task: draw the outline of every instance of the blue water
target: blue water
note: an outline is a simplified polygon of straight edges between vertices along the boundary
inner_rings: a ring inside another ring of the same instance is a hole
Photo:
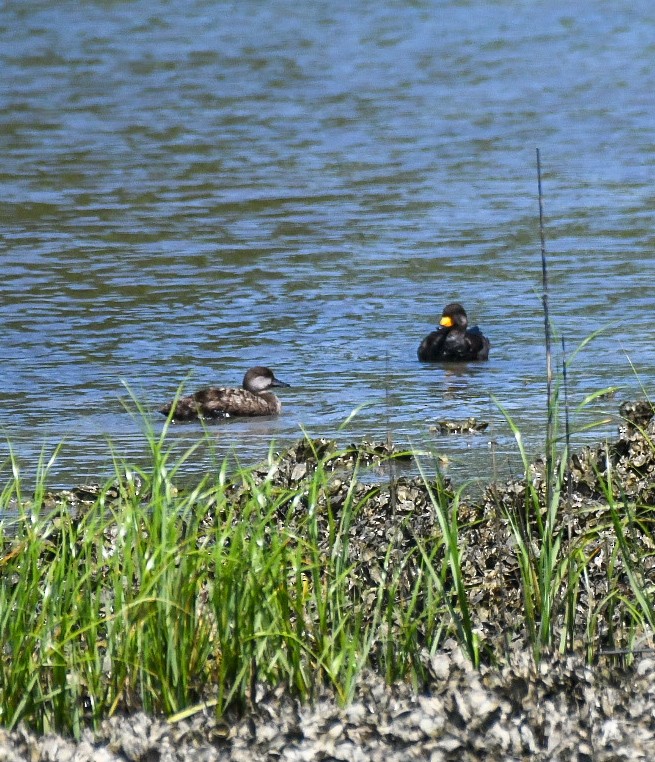
[[[2,245],[0,388],[3,429],[26,476],[32,474],[41,448],[49,454],[63,441],[49,479],[57,487],[110,476],[110,447],[128,462],[147,463],[143,422],[126,411],[127,385],[148,411],[173,395],[179,383],[239,385],[248,366],[265,363],[293,387],[279,391],[285,408],[280,418],[229,422],[209,428],[219,457],[233,451],[246,464],[265,456],[272,438],[280,448],[303,434],[335,436],[344,444],[369,436],[439,450],[457,479],[509,475],[517,448],[495,400],[514,416],[534,452],[543,444],[545,369],[535,148],[541,148],[552,320],[559,340],[564,335],[569,353],[597,328],[605,331],[582,350],[569,370],[571,407],[599,388],[621,386],[616,398],[596,403],[576,420],[579,426],[616,411],[620,400],[649,390],[654,368],[651,325],[655,204],[655,6],[646,0],[576,4],[525,0],[426,2],[157,2],[46,3],[28,0],[5,4],[0,14],[0,153]],[[489,363],[460,368],[426,367],[416,361],[417,344],[436,324],[445,303],[459,299],[493,343]],[[438,438],[429,429],[437,419],[473,416],[490,421],[487,435]],[[175,425],[169,436],[180,452],[199,438],[199,426]],[[615,422],[573,437],[577,445],[614,431]],[[182,472],[190,476],[212,465],[205,449]],[[157,433],[163,420],[153,412],[146,417]]]

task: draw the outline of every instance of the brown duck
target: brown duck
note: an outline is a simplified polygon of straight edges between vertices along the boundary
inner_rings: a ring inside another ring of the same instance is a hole
[[[418,349],[418,359],[423,362],[452,362],[483,361],[488,359],[490,344],[487,338],[483,335],[478,327],[468,328],[468,320],[466,312],[462,305],[458,303],[450,303],[444,308],[440,322],[440,327],[426,336],[421,343]]]
[[[281,410],[281,402],[274,393],[267,391],[270,387],[288,387],[288,384],[276,378],[270,369],[262,366],[257,366],[248,370],[244,376],[242,388],[226,388],[210,387],[202,389],[190,396],[182,397],[166,404],[158,410],[167,417],[173,408],[172,418],[178,420],[189,420],[201,418],[222,418],[242,416],[257,416],[278,415]]]

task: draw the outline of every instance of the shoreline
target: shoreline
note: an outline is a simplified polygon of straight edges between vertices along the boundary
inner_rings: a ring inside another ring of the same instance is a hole
[[[220,488],[225,499],[200,519],[196,544],[227,525],[243,529],[243,512],[253,496],[268,495],[274,507],[266,516],[266,531],[290,538],[314,537],[314,549],[302,547],[303,557],[314,552],[319,566],[342,554],[341,578],[355,591],[362,621],[372,628],[367,661],[350,683],[326,680],[330,672],[319,675],[308,694],[269,682],[256,671],[244,682],[241,704],[218,718],[210,706],[215,690],[209,682],[185,718],[170,722],[120,704],[114,717],[100,721],[95,731],[81,726],[79,740],[30,732],[23,727],[0,732],[0,755],[3,759],[66,760],[171,759],[267,759],[276,754],[286,759],[487,759],[647,759],[655,748],[649,700],[655,690],[655,663],[647,600],[640,603],[639,594],[648,595],[653,554],[650,523],[655,517],[655,420],[650,402],[622,404],[618,439],[573,453],[558,482],[555,508],[546,504],[545,463],[528,463],[526,478],[488,486],[480,499],[472,501],[439,477],[400,477],[373,485],[357,481],[357,469],[394,453],[386,446],[338,451],[330,440],[302,440],[279,456]],[[53,501],[60,514],[48,525],[51,539],[69,521],[83,524],[100,498],[90,493],[85,504],[78,493],[74,503]],[[402,658],[416,659],[415,665],[389,687],[383,679],[386,650],[408,637],[413,638]],[[101,492],[104,508],[153,497],[123,494],[120,489]],[[308,571],[296,591],[309,597],[305,617],[317,603],[306,590],[322,582]],[[438,609],[430,609],[424,588],[436,573],[431,595],[449,589]],[[552,595],[548,632],[541,632],[548,612],[537,596]],[[3,565],[12,566],[11,539],[5,537]],[[391,589],[388,608],[379,609],[375,599]],[[529,574],[547,574],[531,588]],[[403,613],[413,595],[422,604]],[[300,610],[290,613],[291,636]],[[528,607],[542,604],[537,616]],[[105,539],[115,550],[116,536]],[[435,623],[445,635],[431,632]],[[641,619],[633,611],[644,605]]]

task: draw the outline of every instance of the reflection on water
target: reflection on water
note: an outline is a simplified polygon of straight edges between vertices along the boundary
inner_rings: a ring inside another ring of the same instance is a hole
[[[282,396],[285,411],[279,419],[232,421],[209,428],[219,457],[234,451],[245,463],[264,455],[272,438],[284,445],[306,431],[349,442],[373,436],[445,451],[460,477],[492,473],[491,439],[497,463],[517,449],[494,399],[514,417],[534,447],[542,440],[545,391],[534,147],[542,148],[553,320],[570,353],[592,330],[607,329],[577,357],[569,372],[572,405],[601,387],[619,383],[622,399],[649,385],[653,367],[650,332],[653,224],[653,120],[655,8],[645,0],[610,8],[524,0],[429,3],[289,3],[128,3],[50,4],[28,0],[5,7],[0,145],[4,274],[0,304],[3,425],[28,473],[41,449],[65,440],[52,479],[63,486],[109,473],[108,440],[121,455],[143,459],[143,425],[125,411],[125,383],[149,410],[171,397],[180,383],[238,385],[247,367],[267,364],[293,385]],[[416,360],[416,348],[451,300],[460,300],[493,343],[489,363],[458,368],[423,367]],[[428,429],[439,418],[489,419],[488,436],[437,438]],[[170,438],[182,450],[198,436],[194,426],[175,425]],[[206,468],[212,458],[200,455],[189,470]],[[596,403],[594,413],[617,408],[612,401]]]

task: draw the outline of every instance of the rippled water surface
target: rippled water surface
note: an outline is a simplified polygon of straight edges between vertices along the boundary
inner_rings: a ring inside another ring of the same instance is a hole
[[[285,407],[279,419],[228,421],[209,428],[219,456],[234,451],[247,464],[265,455],[272,438],[282,447],[302,434],[337,436],[341,443],[372,437],[430,446],[447,455],[460,477],[508,473],[515,443],[493,398],[509,409],[535,449],[542,440],[545,376],[535,147],[541,148],[553,324],[570,351],[598,327],[606,330],[579,353],[569,371],[571,405],[609,384],[623,387],[615,399],[594,405],[582,424],[650,385],[654,367],[652,326],[655,223],[655,6],[648,0],[572,4],[558,0],[363,2],[118,2],[23,2],[6,2],[0,15],[0,158],[3,273],[0,304],[3,431],[27,474],[33,471],[39,451],[65,441],[50,478],[55,486],[100,479],[112,473],[108,439],[121,458],[144,462],[143,424],[126,412],[127,386],[150,411],[173,395],[179,383],[239,385],[248,366],[265,363],[293,386],[279,391]],[[451,368],[418,364],[416,347],[451,300],[460,300],[493,343],[489,363]],[[471,415],[491,421],[488,435],[442,439],[429,432],[436,419]],[[169,436],[183,449],[198,438],[199,426],[175,424]],[[208,468],[206,452],[185,468],[188,473]],[[158,432],[162,421],[154,411],[148,419]],[[577,444],[599,434],[577,434]]]

